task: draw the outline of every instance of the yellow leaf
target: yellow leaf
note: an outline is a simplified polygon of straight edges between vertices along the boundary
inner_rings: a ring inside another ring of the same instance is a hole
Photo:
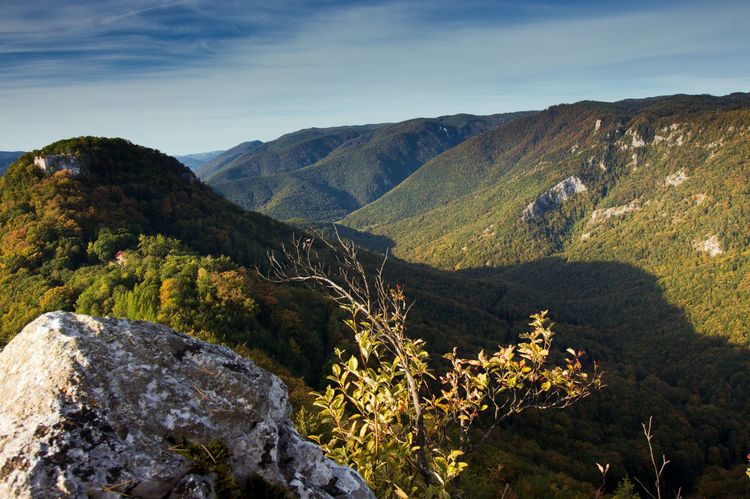
[[[394,484],[395,490],[396,496],[402,499],[408,499],[409,496],[397,485]]]

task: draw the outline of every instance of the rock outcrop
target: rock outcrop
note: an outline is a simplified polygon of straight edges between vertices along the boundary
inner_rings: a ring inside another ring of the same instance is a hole
[[[72,175],[81,175],[83,172],[83,161],[78,157],[72,154],[57,154],[59,155],[37,156],[34,157],[34,165],[45,173],[53,173],[59,171],[66,170]]]
[[[121,495],[144,497],[212,497],[229,483],[252,496],[251,484],[280,487],[297,497],[374,497],[358,474],[327,459],[316,445],[301,438],[291,423],[286,387],[279,379],[226,348],[193,339],[162,325],[55,312],[44,314],[24,328],[0,354],[0,497],[117,497]],[[187,449],[192,449],[227,470],[226,476],[200,466]]]
[[[713,235],[705,240],[693,242],[693,248],[697,251],[703,252],[707,253],[711,258],[715,257],[724,253],[721,247],[720,242],[717,235]]]
[[[557,207],[564,201],[578,194],[587,190],[586,186],[583,183],[577,176],[572,176],[565,179],[557,184],[540,196],[526,207],[523,212],[522,218],[525,222],[540,217],[545,213]]]
[[[677,186],[683,183],[689,178],[684,168],[677,171],[677,172],[673,173],[666,177],[665,181],[665,185],[670,186]]]
[[[588,225],[598,225],[611,218],[612,217],[622,217],[629,213],[640,210],[639,201],[640,200],[636,199],[625,205],[617,206],[605,209],[598,209],[594,210],[587,224]]]

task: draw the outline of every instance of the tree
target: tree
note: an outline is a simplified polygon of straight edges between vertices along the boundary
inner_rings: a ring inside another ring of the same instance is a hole
[[[411,307],[401,287],[388,285],[383,278],[384,260],[371,280],[359,259],[354,244],[337,238],[336,244],[320,239],[324,247],[335,258],[333,271],[314,248],[314,239],[293,238],[291,247],[283,247],[282,256],[269,255],[272,281],[303,282],[321,291],[347,312],[346,324],[354,334],[357,350],[354,355],[337,349],[328,387],[316,396],[314,405],[319,410],[318,419],[330,430],[313,437],[330,457],[358,470],[379,496],[399,496],[448,497],[455,479],[467,465],[462,456],[485,441],[501,420],[530,408],[544,409],[565,407],[587,396],[602,385],[599,372],[585,373],[576,351],[568,349],[563,366],[552,366],[549,361],[553,334],[545,312],[531,316],[531,331],[521,336],[521,343],[501,348],[489,355],[482,351],[473,359],[460,358],[456,350],[444,356],[451,366],[442,376],[436,376],[431,366],[425,341],[407,336],[407,317]],[[488,414],[489,425],[479,433],[474,424],[481,414]]]

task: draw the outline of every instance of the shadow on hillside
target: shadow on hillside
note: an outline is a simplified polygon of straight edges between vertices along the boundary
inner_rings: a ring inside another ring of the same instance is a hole
[[[710,384],[721,383],[750,395],[750,379],[738,379],[737,372],[747,372],[750,367],[750,352],[745,347],[730,344],[722,337],[709,337],[698,335],[682,310],[666,301],[655,276],[629,264],[602,261],[586,262],[567,262],[562,258],[552,257],[517,265],[488,269],[470,269],[459,272],[465,276],[480,280],[496,281],[502,283],[507,292],[495,303],[491,313],[514,321],[541,309],[548,309],[556,322],[593,327],[608,338],[598,338],[603,347],[610,346],[618,361],[639,363],[642,368],[656,373],[671,384],[692,387],[705,383],[707,373],[711,376]],[[747,400],[733,400],[736,410],[750,407]],[[715,388],[709,388],[708,395]]]
[[[750,426],[745,415],[750,409],[750,352],[743,346],[732,345],[723,338],[699,336],[683,311],[666,300],[656,277],[636,267],[618,262],[569,262],[555,257],[506,267],[469,269],[453,272],[391,258],[385,268],[387,281],[404,285],[408,298],[415,301],[409,328],[412,335],[425,338],[434,360],[457,345],[461,355],[518,341],[518,333],[528,330],[528,315],[547,308],[556,324],[556,349],[571,347],[585,351],[584,361],[601,363],[607,387],[584,401],[564,411],[531,412],[509,419],[505,424],[510,432],[499,432],[492,444],[493,459],[498,459],[498,450],[596,485],[601,480],[593,463],[606,462],[613,464],[612,485],[626,474],[644,479],[652,476],[640,424],[653,415],[656,432],[657,451],[672,460],[666,472],[666,481],[691,493],[707,469],[719,470],[742,464],[750,444]],[[383,255],[362,251],[359,256],[370,270],[381,264]],[[481,463],[494,468],[502,462]]]
[[[547,258],[522,264],[490,269],[469,269],[458,272],[465,277],[480,282],[501,284],[505,292],[494,303],[488,312],[509,322],[517,332],[531,313],[548,308],[555,323],[559,348],[570,346],[586,349],[586,359],[602,362],[607,388],[559,417],[575,428],[591,428],[603,456],[613,452],[619,454],[620,464],[636,475],[649,476],[648,470],[635,457],[644,452],[645,441],[640,433],[640,423],[654,416],[659,446],[674,461],[670,466],[671,483],[693,487],[707,465],[741,465],[750,441],[750,428],[746,416],[750,407],[750,352],[746,347],[730,344],[724,338],[699,336],[681,309],[666,301],[655,276],[630,265],[616,262],[567,262],[560,258]],[[542,424],[533,425],[517,417],[511,424],[526,429],[528,435],[545,429]],[[554,439],[547,439],[546,445],[556,445]]]
[[[302,221],[294,224],[304,230],[312,230],[321,234],[327,239],[331,241],[335,240],[337,231],[342,238],[352,241],[359,247],[381,254],[391,250],[396,246],[396,242],[389,237],[355,229],[341,224],[330,222],[315,222]]]
[[[525,413],[506,421],[507,432],[499,432],[491,447],[495,456],[498,449],[595,485],[600,481],[594,462],[610,462],[614,470],[610,478],[613,485],[626,474],[648,480],[651,475],[641,424],[653,415],[658,450],[672,460],[666,472],[666,481],[691,493],[708,467],[715,470],[741,465],[750,445],[750,426],[745,415],[750,411],[750,350],[728,343],[725,338],[699,336],[681,309],[667,302],[656,277],[632,265],[614,262],[569,262],[557,257],[498,268],[478,268],[452,272],[391,258],[386,267],[387,280],[404,285],[409,298],[415,300],[410,328],[412,334],[426,338],[434,359],[457,345],[461,354],[517,341],[519,332],[527,331],[528,315],[548,308],[555,323],[556,349],[571,347],[585,351],[584,361],[601,363],[607,387],[586,400],[565,410]],[[361,255],[371,269],[380,262],[383,255]],[[733,490],[718,495],[739,493]]]

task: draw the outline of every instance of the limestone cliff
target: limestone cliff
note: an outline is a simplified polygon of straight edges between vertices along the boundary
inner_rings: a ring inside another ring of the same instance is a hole
[[[226,348],[205,343],[155,324],[54,312],[44,314],[24,328],[0,354],[0,497],[114,497],[122,495],[142,497],[215,497],[220,476],[200,469],[182,450],[188,447],[205,449],[210,460],[224,459],[234,485],[249,494],[248,483],[272,483],[299,497],[374,497],[358,474],[325,458],[317,446],[300,438],[291,422],[286,388],[279,379]],[[223,457],[211,455],[209,448],[225,449]]]
[[[579,178],[575,176],[571,176],[560,182],[544,193],[527,206],[524,210],[522,215],[523,221],[528,221],[540,217],[546,212],[555,208],[568,199],[580,193],[584,192],[588,189]]]

